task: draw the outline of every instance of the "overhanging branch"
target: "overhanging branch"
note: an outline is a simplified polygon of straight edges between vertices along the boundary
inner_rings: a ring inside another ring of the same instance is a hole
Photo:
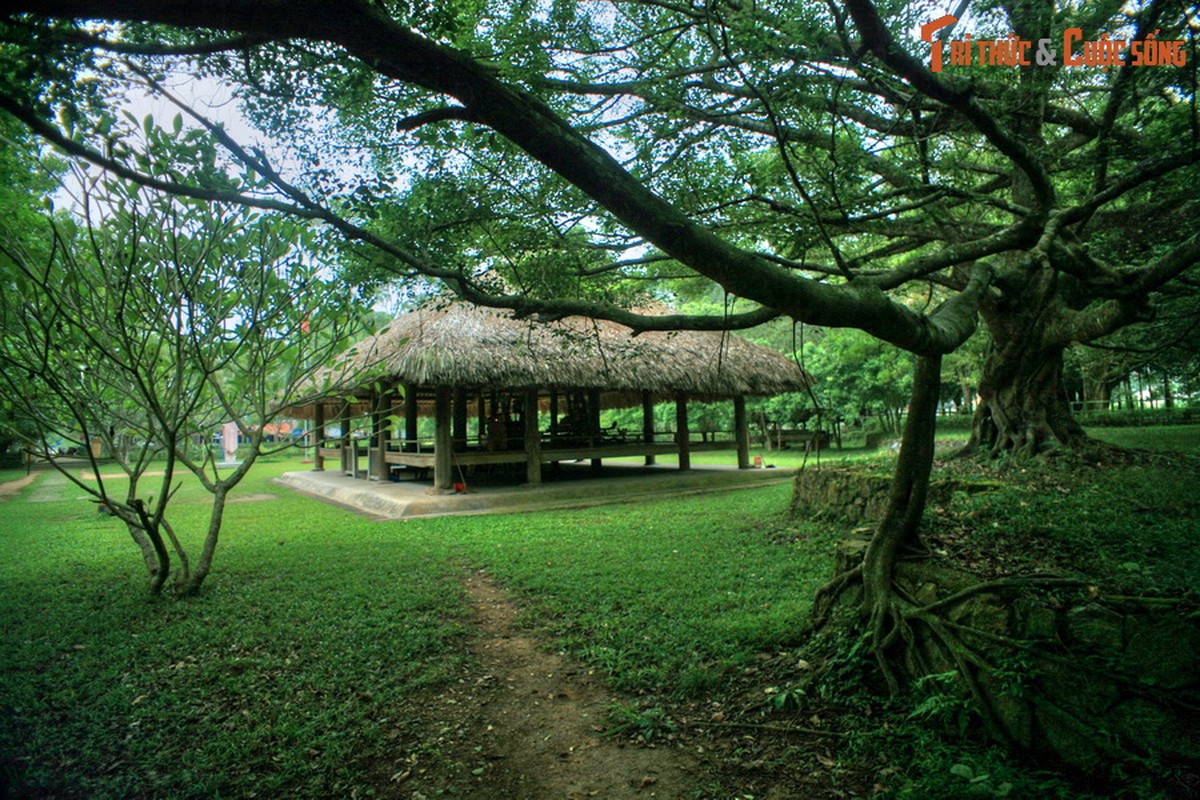
[[[71,30],[35,28],[21,20],[10,23],[25,30],[35,30],[40,38],[47,42],[59,42],[80,45],[122,55],[165,56],[196,56],[248,49],[272,41],[271,37],[256,35],[239,35],[175,45],[119,41],[90,33],[79,28]]]
[[[605,208],[615,219],[672,258],[736,295],[801,321],[818,325],[857,328],[912,352],[942,352],[947,338],[934,334],[927,318],[871,286],[835,285],[807,279],[728,242],[663,199],[602,148],[582,135],[545,102],[517,85],[504,82],[496,69],[458,50],[430,40],[390,18],[382,8],[365,0],[352,0],[334,5],[314,0],[295,0],[286,7],[262,0],[231,4],[224,0],[125,0],[119,4],[98,0],[27,0],[18,3],[19,9],[56,17],[125,19],[238,32],[245,35],[326,42],[341,47],[381,75],[457,100],[477,121],[492,128]],[[261,200],[252,205],[323,220],[353,240],[369,243],[413,270],[441,280],[460,295],[469,288],[463,272],[434,264],[345,220],[326,207]],[[148,181],[145,176],[132,176],[124,165],[113,164],[117,173],[162,190],[205,199],[243,202],[249,198]]]
[[[80,158],[124,179],[161,192],[212,202],[225,202],[313,219],[319,216],[302,207],[265,198],[227,191],[208,189],[173,181],[167,181],[141,173],[114,159],[106,156],[93,148],[69,138],[55,127],[44,120],[32,109],[20,103],[6,94],[0,93],[0,108],[19,120],[40,136],[70,155]]]

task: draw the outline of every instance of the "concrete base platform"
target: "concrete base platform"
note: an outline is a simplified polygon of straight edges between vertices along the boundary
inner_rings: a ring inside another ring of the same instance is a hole
[[[683,471],[673,466],[605,465],[598,477],[585,465],[563,464],[555,478],[538,485],[518,485],[480,478],[471,482],[464,493],[438,493],[425,481],[378,482],[352,478],[337,472],[304,471],[284,473],[276,482],[308,495],[378,519],[393,519],[461,514],[512,513],[554,509],[579,508],[644,499],[756,487],[790,480],[795,474],[793,469],[760,469],[740,470],[728,467],[705,466]]]

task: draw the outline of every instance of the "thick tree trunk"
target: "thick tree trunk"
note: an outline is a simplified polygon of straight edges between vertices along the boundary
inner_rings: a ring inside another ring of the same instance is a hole
[[[1114,383],[1106,374],[1092,375],[1089,370],[1084,376],[1084,397],[1085,409],[1090,411],[1101,410],[1108,410],[1111,405],[1112,390]]]
[[[1093,351],[1081,366],[1081,375],[1083,380],[1084,408],[1089,411],[1108,410],[1111,406],[1113,399],[1113,389],[1117,387],[1119,378],[1115,373],[1117,366],[1111,353],[1100,351]]]
[[[817,593],[814,603],[814,621],[817,627],[823,625],[836,598],[849,585],[856,582],[863,586],[859,613],[871,630],[873,647],[893,690],[897,689],[892,672],[884,662],[884,651],[891,645],[891,633],[900,622],[895,613],[893,582],[896,563],[904,551],[922,552],[919,529],[926,502],[934,455],[937,413],[940,391],[941,354],[917,358],[910,404],[884,514],[865,551],[860,565],[837,576]]]
[[[1035,332],[1024,331],[1005,340],[995,337],[997,326],[993,326],[993,343],[985,361],[968,449],[987,448],[994,454],[1009,452],[1025,455],[1034,455],[1056,444],[1074,449],[1080,448],[1087,440],[1087,436],[1074,417],[1063,384],[1063,346],[1042,346]]]

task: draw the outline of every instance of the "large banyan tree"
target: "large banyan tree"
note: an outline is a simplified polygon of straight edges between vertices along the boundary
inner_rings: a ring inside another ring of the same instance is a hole
[[[544,320],[577,315],[611,319],[634,329],[741,329],[782,315],[800,324],[856,328],[919,356],[910,419],[889,510],[859,572],[877,646],[897,638],[889,581],[897,556],[916,533],[928,477],[941,357],[971,337],[981,316],[990,335],[972,441],[978,447],[1022,453],[1085,443],[1061,386],[1064,350],[1152,317],[1166,290],[1193,291],[1200,252],[1200,124],[1196,104],[1195,7],[1180,1],[963,0],[951,10],[924,2],[757,0],[455,0],[434,4],[381,0],[9,0],[1,31],[0,107],[65,152],[157,190],[284,211],[324,224],[360,261],[348,280],[437,280],[469,301]],[[267,140],[237,141],[193,106],[180,76],[198,76],[232,87]],[[646,316],[633,311],[645,294],[715,285],[726,299],[721,313]],[[135,90],[178,100],[181,115],[171,130],[124,115],[119,108]],[[218,145],[205,164],[174,158],[175,141],[200,135]]]

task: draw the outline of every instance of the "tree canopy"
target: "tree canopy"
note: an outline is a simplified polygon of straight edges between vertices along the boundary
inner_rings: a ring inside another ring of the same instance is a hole
[[[780,314],[815,325],[857,328],[915,354],[949,353],[971,334],[977,309],[987,321],[993,345],[982,383],[978,439],[998,447],[1036,450],[1052,439],[1075,444],[1082,435],[1056,395],[1063,349],[1150,316],[1155,291],[1191,270],[1200,252],[1192,192],[1198,155],[1192,27],[1185,3],[1163,0],[1127,4],[963,3],[961,23],[936,34],[985,40],[1050,41],[1053,64],[949,63],[933,73],[918,27],[942,14],[925,4],[846,3],[460,2],[429,10],[403,3],[135,2],[27,0],[9,5],[0,106],[64,149],[159,188],[208,199],[229,199],[325,221],[364,259],[358,281],[382,275],[439,280],[469,300],[548,318],[583,312],[641,327],[744,327]],[[211,129],[239,168],[268,178],[270,190],[258,193],[195,169],[147,161],[145,137],[102,108],[134,87],[163,94],[178,76],[200,74],[234,85],[258,124],[290,148],[287,164]],[[629,310],[640,293],[709,280],[732,298],[725,314],[652,318]],[[1138,43],[1138,53],[1169,41],[1154,65],[1068,66],[1102,36]]]
[[[1064,353],[1151,318],[1164,299],[1191,310],[1200,251],[1194,183],[1200,175],[1200,124],[1196,104],[1195,13],[1179,0],[1125,3],[963,2],[950,17],[931,5],[850,0],[819,5],[726,0],[698,5],[661,0],[597,3],[474,0],[427,8],[392,2],[225,2],[221,0],[17,0],[0,27],[0,108],[57,148],[140,187],[195,200],[235,204],[318,223],[351,265],[342,278],[368,288],[387,281],[442,285],[470,301],[545,320],[583,313],[646,329],[739,329],[774,319],[859,331],[917,356],[912,376],[913,436],[927,440],[900,462],[893,506],[881,529],[894,529],[880,576],[920,517],[943,361],[972,335],[981,316],[988,328],[971,445],[1032,454],[1049,446],[1086,444],[1063,388]],[[236,141],[200,107],[176,98],[176,86],[197,76],[231,86],[272,144]],[[122,108],[131,92],[165,97],[180,109],[169,130]],[[717,296],[713,310],[658,315],[644,311],[644,300]],[[849,337],[846,358],[867,352]]]

